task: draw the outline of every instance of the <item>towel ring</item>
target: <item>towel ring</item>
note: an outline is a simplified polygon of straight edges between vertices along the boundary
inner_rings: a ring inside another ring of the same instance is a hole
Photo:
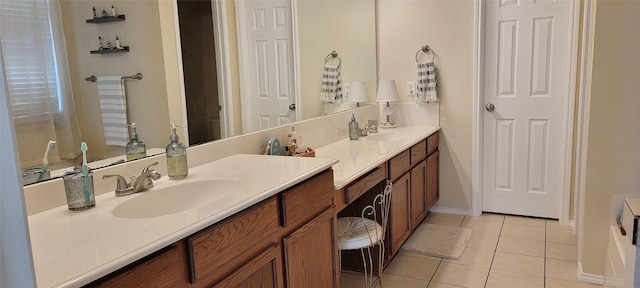
[[[432,57],[432,62],[434,59],[434,54],[435,54],[431,48],[427,45],[423,45],[416,53],[415,57],[416,63],[419,63],[419,57],[418,59],[420,52],[426,53],[424,54],[431,53]]]
[[[339,56],[337,51],[335,50],[334,50],[326,56],[324,61],[325,65],[326,65],[330,58],[337,58],[338,60],[339,61],[337,66],[340,67],[341,65],[341,58],[337,56]]]

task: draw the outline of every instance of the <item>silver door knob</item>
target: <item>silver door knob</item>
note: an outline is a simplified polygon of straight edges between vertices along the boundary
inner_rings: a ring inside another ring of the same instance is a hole
[[[493,104],[489,103],[490,104],[486,104],[485,109],[489,112],[493,112],[495,110],[495,106]]]
[[[294,103],[292,104],[290,104],[288,108],[290,109],[288,110],[296,110],[296,104]]]

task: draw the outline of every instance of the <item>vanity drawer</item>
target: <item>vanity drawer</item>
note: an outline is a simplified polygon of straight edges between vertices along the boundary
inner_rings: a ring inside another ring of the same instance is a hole
[[[408,171],[410,167],[410,150],[405,150],[405,151],[392,158],[389,162],[389,180],[394,181]]]
[[[410,148],[411,158],[411,165],[415,165],[419,163],[425,159],[427,154],[426,155],[427,149],[426,150],[427,144],[427,140],[425,139],[416,144]]]
[[[281,227],[294,228],[301,224],[306,223],[333,205],[333,195],[334,191],[333,178],[333,171],[329,169],[305,181],[281,193]]]
[[[427,155],[429,155],[438,150],[439,140],[439,133],[438,131],[436,132],[427,138]]]
[[[386,163],[385,163],[375,168],[367,174],[344,189],[345,204],[347,205],[368,191],[382,181],[386,179]]]
[[[222,279],[268,247],[276,244],[276,234],[278,227],[277,201],[275,197],[237,214],[186,239],[188,255],[188,262],[190,267],[189,281],[199,287],[209,287]]]

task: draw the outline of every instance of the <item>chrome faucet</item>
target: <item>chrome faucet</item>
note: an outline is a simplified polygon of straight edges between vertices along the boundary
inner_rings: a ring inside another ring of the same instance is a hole
[[[109,175],[104,175],[102,179],[113,177],[117,177],[117,186],[115,191],[116,197],[124,196],[140,192],[145,191],[153,187],[153,180],[157,180],[161,178],[161,174],[155,170],[150,170],[150,167],[160,164],[156,162],[145,167],[142,171],[141,175],[131,177],[131,181],[129,184],[123,176],[115,174]]]

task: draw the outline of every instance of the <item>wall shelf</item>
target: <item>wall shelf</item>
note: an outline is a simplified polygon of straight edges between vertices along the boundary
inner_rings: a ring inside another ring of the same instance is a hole
[[[96,50],[92,50],[91,49],[90,54],[104,54],[121,53],[125,53],[130,51],[129,48],[129,46],[122,46],[122,49],[113,48],[109,49]]]
[[[110,16],[104,16],[91,19],[86,19],[86,23],[105,23],[112,22],[125,21],[126,19],[125,15],[123,14],[124,15]]]

